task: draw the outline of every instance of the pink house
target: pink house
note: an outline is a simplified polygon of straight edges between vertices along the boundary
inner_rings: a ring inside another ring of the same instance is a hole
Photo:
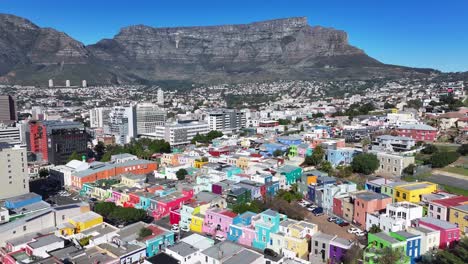
[[[244,226],[242,229],[242,235],[239,237],[238,242],[238,243],[248,247],[252,247],[252,243],[256,235],[255,230],[252,226]]]
[[[440,239],[439,248],[444,249],[453,245],[453,243],[460,240],[460,229],[456,225],[449,222],[430,217],[424,217],[417,220],[417,225],[435,230],[440,230]]]
[[[206,211],[203,225],[202,229],[202,233],[209,234],[216,237],[216,235],[225,237],[226,239],[229,228],[233,221],[233,218],[237,216],[237,214],[229,210],[225,209],[218,208],[214,208]]]
[[[386,195],[369,191],[365,192],[359,193],[356,196],[354,203],[354,212],[353,221],[357,224],[362,226],[366,226],[366,219],[367,213],[372,213],[380,210],[385,209],[387,204],[392,203],[392,198]]]
[[[180,192],[178,191],[162,197],[157,198],[157,205],[155,210],[153,210],[153,217],[157,220],[169,215],[172,210],[180,209],[184,203],[192,199],[194,194],[193,189],[184,189]]]

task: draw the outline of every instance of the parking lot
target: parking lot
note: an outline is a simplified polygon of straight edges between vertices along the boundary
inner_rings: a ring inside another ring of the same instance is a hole
[[[316,216],[305,208],[301,209],[306,211],[306,220],[318,225],[318,231],[331,235],[336,235],[339,237],[350,240],[358,240],[361,244],[366,243],[367,236],[359,237],[354,234],[348,233],[348,228],[354,227],[350,222],[350,225],[342,227],[335,223],[327,220],[329,216],[326,213],[320,216]]]

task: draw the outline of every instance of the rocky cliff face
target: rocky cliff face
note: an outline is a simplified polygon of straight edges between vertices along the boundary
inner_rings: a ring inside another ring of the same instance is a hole
[[[304,17],[282,19],[239,25],[232,25],[197,27],[156,28],[140,25],[123,28],[113,39],[106,39],[87,47],[63,33],[52,29],[40,28],[24,19],[8,15],[0,15],[0,75],[4,75],[3,81],[14,81],[19,79],[76,78],[91,80],[98,83],[173,80],[185,80],[199,82],[266,80],[271,79],[355,78],[389,77],[411,74],[421,74],[414,70],[385,65],[366,55],[362,50],[348,44],[347,34],[343,31],[318,26],[310,27]]]

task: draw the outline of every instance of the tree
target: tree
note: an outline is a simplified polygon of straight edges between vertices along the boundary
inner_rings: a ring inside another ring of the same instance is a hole
[[[405,168],[403,169],[403,173],[409,175],[413,175],[414,173],[414,169],[415,171],[416,166],[415,164],[411,164],[409,165]]]
[[[305,159],[304,163],[307,165],[311,165],[315,166],[319,165],[322,161],[324,157],[325,153],[322,147],[323,146],[317,145],[314,150],[311,156],[307,156]]]
[[[279,149],[277,149],[273,152],[273,156],[276,157],[278,157],[283,155],[283,151]]]
[[[346,178],[351,176],[353,170],[351,166],[342,165],[338,165],[340,166],[337,166],[335,172],[335,176],[339,177],[340,178]]]
[[[304,126],[305,125],[301,124],[300,129],[301,132],[305,131],[304,130]]]
[[[38,173],[38,175],[40,178],[44,178],[48,176],[49,175],[49,171],[47,169],[43,168],[41,168]]]
[[[353,244],[350,249],[346,250],[346,252],[342,260],[344,264],[356,264],[360,263],[359,260],[361,260],[363,257],[363,250],[357,244]]]
[[[80,246],[82,246],[83,247],[88,245],[92,236],[87,236],[85,237],[84,237],[80,239],[79,239],[78,243],[79,241]]]
[[[370,233],[374,233],[372,234],[378,233],[382,231],[378,225],[373,224],[370,229],[369,232]]]
[[[387,102],[385,102],[384,105],[384,109],[391,109],[397,107],[395,105]]]
[[[436,152],[424,163],[429,164],[431,164],[433,168],[441,168],[446,166],[456,161],[460,156],[461,155],[457,152]]]
[[[395,264],[399,263],[404,264],[402,263],[407,263],[408,257],[405,253],[403,249],[404,248],[397,248],[385,247],[379,250],[379,254],[378,261],[376,261],[376,263],[383,264]]]
[[[354,172],[361,173],[368,175],[374,172],[379,166],[379,161],[376,155],[375,154],[367,153],[363,153],[356,155],[353,159],[350,166],[352,167]]]
[[[409,100],[407,103],[408,108],[412,108],[417,109],[421,108],[422,106],[423,105],[421,100],[419,99],[415,99],[413,100]]]
[[[421,153],[426,154],[432,154],[438,151],[438,149],[435,145],[431,144],[427,144],[421,151]]]
[[[327,173],[331,173],[333,171],[333,167],[331,163],[328,161],[322,161],[320,165],[320,170],[323,171]]]
[[[69,157],[67,161],[68,162],[74,160],[81,160],[82,158],[75,150]]]
[[[361,142],[362,147],[364,151],[367,151],[368,149],[368,147],[371,143],[370,139],[366,137],[367,138],[362,139]]]
[[[176,173],[176,175],[177,179],[181,181],[185,179],[186,175],[188,174],[187,170],[182,168],[183,169],[179,169]]]
[[[100,140],[94,148],[95,153],[96,151],[97,160],[100,160],[105,153],[105,150],[106,148],[103,142],[101,141]]]
[[[303,119],[299,117],[300,118],[296,118],[295,123],[298,124],[304,121],[303,120]]]
[[[145,228],[141,228],[139,232],[139,237],[140,239],[143,238],[147,237],[153,234],[152,230],[148,228],[144,227]]]
[[[457,150],[457,152],[461,155],[465,156],[468,155],[468,144],[462,144]]]
[[[114,211],[117,206],[114,203],[110,202],[101,202],[96,204],[95,203],[94,210],[95,212],[101,215],[105,218],[106,218]]]

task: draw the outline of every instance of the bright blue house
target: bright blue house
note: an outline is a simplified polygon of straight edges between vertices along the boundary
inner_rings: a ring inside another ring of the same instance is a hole
[[[255,232],[256,234],[254,239],[252,242],[252,246],[263,251],[266,247],[269,242],[270,244],[270,234],[279,232],[280,221],[286,220],[286,216],[270,209],[267,210],[259,214],[252,218],[252,220],[255,224]]]
[[[336,149],[327,149],[326,152],[326,160],[328,161],[335,167],[339,165],[347,165],[351,163],[355,155],[359,154],[361,151],[357,149],[353,148],[340,148]]]
[[[284,145],[290,146],[291,145],[296,145],[296,146],[302,143],[302,139],[300,137],[294,136],[281,136],[277,138],[277,140],[278,142]]]
[[[397,232],[390,232],[390,236],[391,236],[400,241],[405,241],[407,242],[406,251],[406,255],[410,257],[411,264],[415,264],[421,255],[421,235],[419,234],[414,234],[404,231],[399,231]]]
[[[242,227],[251,225],[251,218],[257,214],[252,212],[248,211],[239,215],[233,219],[233,223],[230,226],[230,228],[227,237],[228,240],[232,241],[237,243],[242,234]]]

